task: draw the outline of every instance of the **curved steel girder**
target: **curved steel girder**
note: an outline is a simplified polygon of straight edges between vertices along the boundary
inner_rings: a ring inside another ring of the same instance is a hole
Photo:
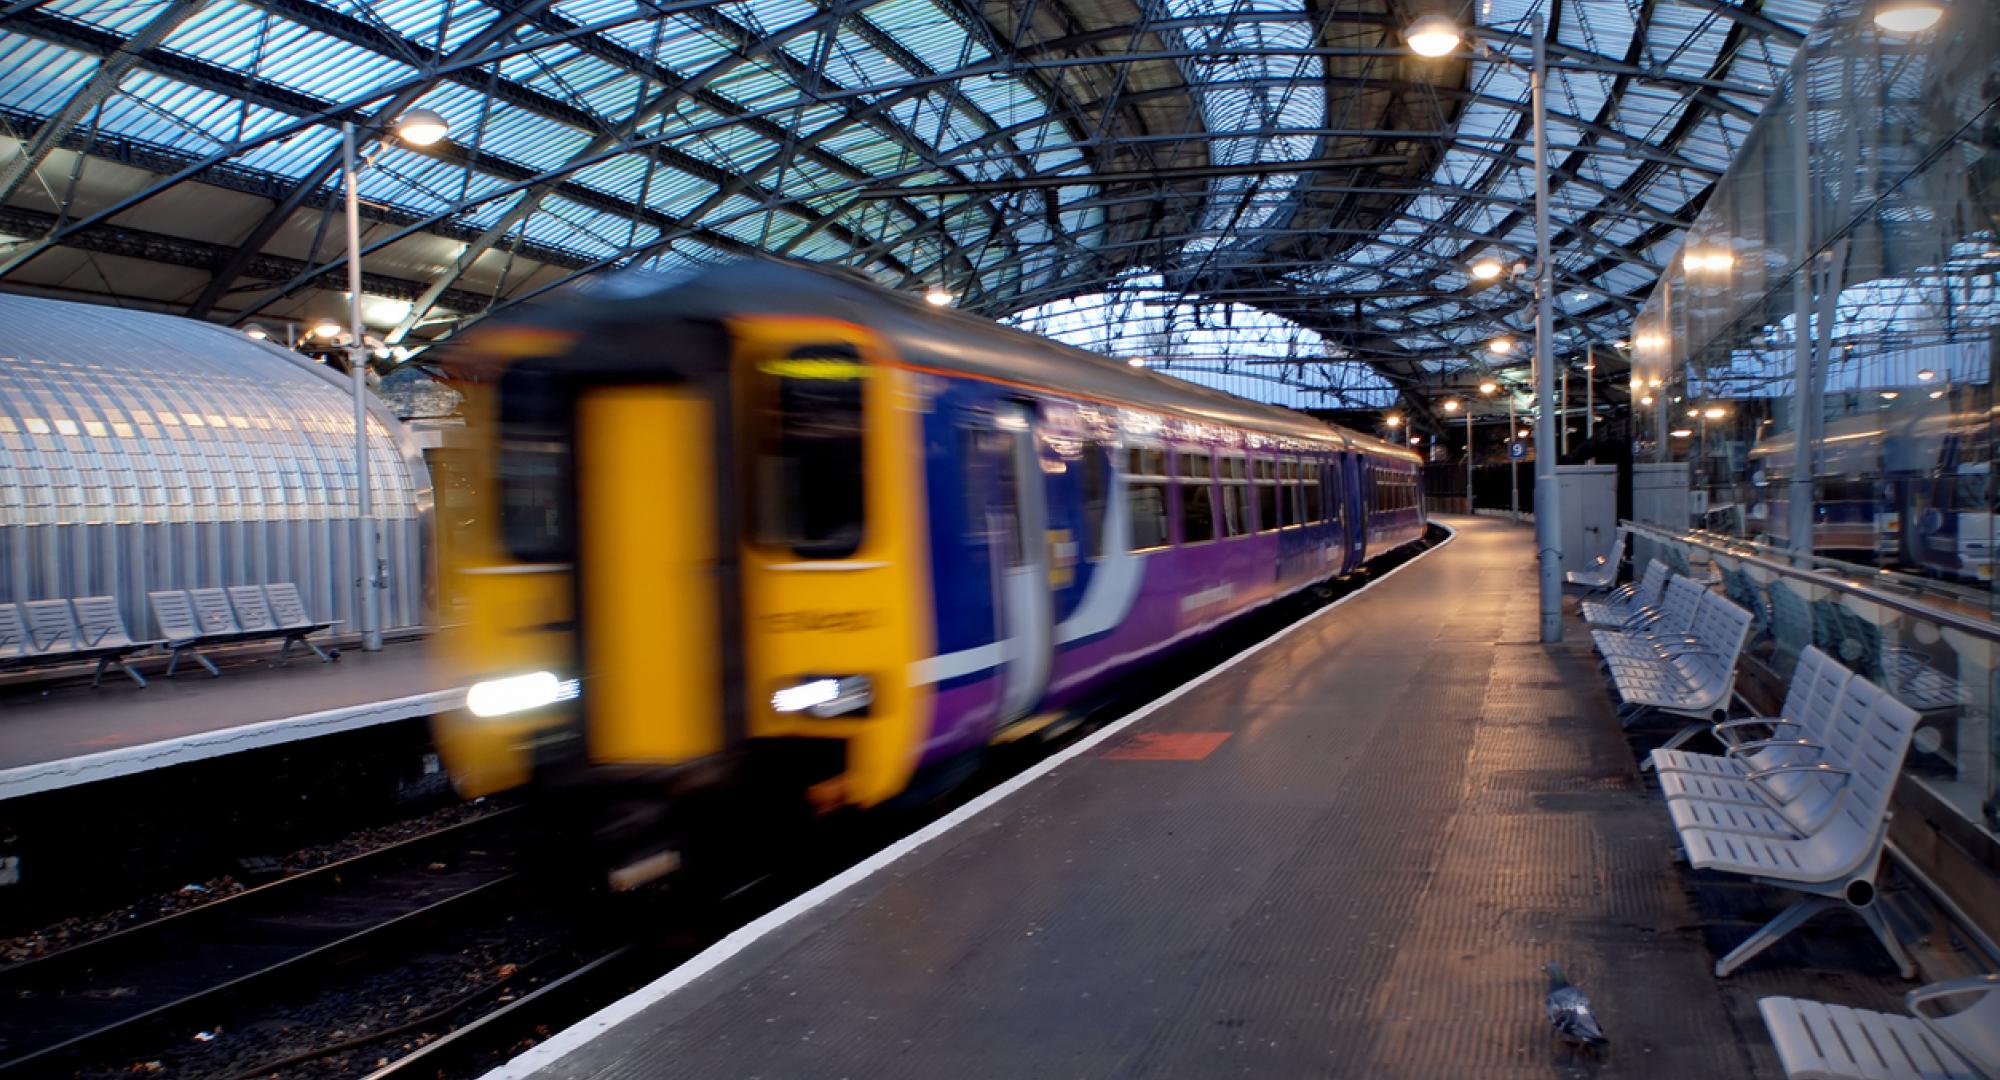
[[[133,33],[126,47],[103,59],[87,81],[77,88],[5,166],[0,166],[0,205],[4,205],[23,182],[40,167],[47,157],[85,117],[116,92],[121,79],[138,63],[140,57],[207,5],[211,0],[171,0]]]
[[[1689,75],[1618,59],[1552,38],[1547,44],[1551,71],[1577,71],[1628,76],[1655,85],[1677,90],[1694,89],[1767,97],[1768,91],[1723,79]],[[1262,55],[1408,58],[1408,49],[1396,46],[1374,47],[1274,46],[1260,49],[1234,48],[1219,51],[1226,56]],[[1101,28],[1061,38],[1026,43],[1017,51],[1017,58],[1060,53],[1101,42],[1131,37],[1135,28],[1130,24]],[[1231,26],[1262,24],[1294,25],[1307,20],[1310,14],[1302,10],[1254,12],[1236,10],[1229,15]],[[1377,26],[1398,34],[1406,24],[1376,12],[1344,12],[1330,20],[1336,24]],[[1206,16],[1157,19],[1145,25],[1147,33],[1209,28],[1214,20]],[[1790,41],[1802,40],[1802,33],[1750,13],[1768,26],[1779,28]],[[1721,0],[1688,0],[1703,6],[1744,11]],[[1509,34],[1489,28],[1474,28],[1489,40],[1506,40]],[[1481,60],[1469,53],[1446,59]],[[1027,71],[1035,64],[1020,65]]]
[[[1371,270],[1376,270],[1380,268],[1370,267]],[[1514,155],[1505,155],[1511,157]],[[1297,18],[1294,15],[1293,18]],[[782,111],[781,109],[777,111]]]
[[[745,64],[764,57],[783,57],[782,45],[807,33],[836,30],[857,4],[844,3],[758,40],[707,8],[696,9],[713,29],[738,34],[740,51],[689,77],[680,78],[618,124],[584,111],[541,104],[539,91],[471,71],[455,77],[463,83],[490,93],[496,83],[508,83],[509,98],[555,120],[593,133],[593,139],[575,157],[588,159],[593,153],[625,144],[645,126],[690,98],[728,117],[736,112],[728,101],[705,92],[708,85]],[[486,251],[539,210],[545,198],[558,192],[565,175],[529,188],[505,214],[465,248],[393,333],[399,341]],[[340,30],[343,38],[387,55],[391,42],[370,27],[346,24],[345,19],[302,0],[262,0],[265,4],[285,3],[288,16],[298,21],[317,11],[323,29]],[[757,191],[755,180],[769,169],[759,169],[755,175],[737,175],[696,158],[662,162],[683,172],[702,176],[705,166],[717,174],[718,190],[703,206],[710,209],[739,194]],[[241,257],[215,274],[192,315],[203,315],[233,280],[241,264]],[[885,115],[874,119],[886,135],[921,155],[928,144]],[[540,24],[554,19],[544,11],[513,4],[494,4],[500,10]],[[814,152],[812,156],[822,165],[851,177],[864,175],[836,156]],[[790,132],[771,121],[749,123],[768,139],[783,140]],[[249,315],[272,300],[268,293],[250,309]],[[790,159],[784,151],[772,156],[773,165]],[[419,43],[404,42],[401,51],[421,50]],[[645,215],[647,208],[632,207],[634,221]],[[923,216],[907,204],[902,208],[918,221]],[[809,222],[816,218],[809,210],[799,215]],[[556,19],[554,29],[567,29],[566,23]],[[670,148],[654,150],[655,158]]]
[[[360,101],[379,100],[386,96],[399,104],[395,110],[378,110],[378,115],[392,115],[442,79],[462,77],[487,65],[554,46],[567,44],[632,22],[707,8],[713,0],[654,1],[635,14],[602,20],[539,38],[505,44],[500,43],[548,4],[550,0],[534,0],[507,8],[508,13],[432,68],[372,87]],[[66,223],[61,229],[16,252],[0,266],[0,276],[82,231],[93,228],[152,199],[167,190],[261,146],[278,142],[313,128],[334,125],[355,115],[355,102],[342,102],[315,109],[249,138],[232,142],[91,214]],[[726,119],[678,132],[674,136],[649,139],[592,160],[593,165],[630,149],[643,149],[667,143],[680,136],[724,129],[749,120],[767,120],[793,110],[795,103],[756,109],[740,109]],[[331,171],[319,168],[296,182],[306,193],[324,182]],[[490,199],[462,203],[432,220],[439,220]],[[496,194],[503,198],[531,184],[523,181]],[[575,121],[567,111],[554,117],[568,124]],[[857,98],[864,91],[847,91],[838,97]],[[243,92],[244,86],[224,87],[224,92]],[[299,109],[280,106],[278,110],[299,113]],[[229,75],[240,83],[240,74]]]
[[[971,308],[993,314],[1005,314],[1053,301],[1104,290],[1113,283],[1108,280],[1088,280],[1076,271],[1064,271],[1055,275],[1060,283],[1035,291],[992,298],[1010,305],[1005,310],[971,303]],[[1492,291],[1490,286],[1473,291],[1437,288],[1418,278],[1406,277],[1380,265],[1343,258],[1329,258],[1295,264],[1303,268],[1347,268],[1380,276],[1428,296],[1469,303]],[[1320,230],[1320,234],[1373,238],[1380,246],[1416,257],[1434,260],[1442,258],[1413,244],[1393,242],[1367,230]],[[1287,280],[1273,285],[1272,293],[1287,292],[1298,296],[1337,295],[1338,283],[1325,285]],[[1276,264],[1259,261],[1242,267],[1229,267],[1215,275],[1220,278],[1231,279],[1231,271],[1254,273],[1275,268]],[[1095,255],[1124,250],[1153,249],[1156,245],[1145,243],[1123,243],[1092,250]],[[1597,289],[1590,283],[1561,276],[1558,283],[1567,290]],[[1313,235],[1292,230],[1272,230],[1273,235]],[[1453,227],[1447,235],[1456,235],[1465,232]],[[1381,314],[1400,315],[1400,311]]]
[[[289,136],[315,124],[331,122],[346,112],[345,107],[336,107],[294,123],[284,125],[255,139],[243,141],[163,180],[152,187],[121,200],[104,210],[74,222],[45,241],[45,245],[60,242],[64,235],[98,224],[107,218],[130,209],[175,183],[190,178],[208,165],[217,164],[259,145]],[[794,102],[746,111],[744,115],[677,130],[674,134],[633,141],[537,177],[538,180],[582,169],[624,153],[696,135],[705,130],[721,130],[751,117],[767,119],[790,111]],[[953,81],[987,69],[991,65],[975,65],[972,69],[940,74],[934,78],[902,80],[880,87],[871,87],[869,92],[913,92],[938,83]],[[1184,86],[1126,94],[1128,105],[1166,93],[1180,94],[1185,92]],[[1208,85],[1235,87],[1282,84],[1288,80],[1240,80]],[[517,184],[483,196],[478,203],[507,195],[527,185]],[[476,66],[477,61],[441,65],[439,72],[464,71]],[[1517,110],[1524,107],[1522,103],[1505,99],[1486,98],[1494,105]],[[428,87],[428,80],[406,79],[403,95],[408,95],[410,87]],[[478,51],[468,46],[453,53],[479,55]],[[26,259],[18,256],[6,267],[0,267],[0,273]],[[850,91],[845,94],[824,95],[829,98],[850,97],[859,92]],[[453,213],[461,212],[477,201],[453,207]],[[532,49],[521,48],[508,51],[509,56]],[[1377,87],[1379,83],[1369,82],[1368,86]],[[1613,137],[1626,138],[1614,132]],[[1014,125],[1015,130],[1027,125]]]
[[[1618,187],[1619,198],[1638,200],[1639,194],[1651,181],[1658,167],[1656,162],[1643,161]],[[1551,191],[1574,180],[1582,173],[1583,155],[1573,153],[1551,171]],[[1670,135],[1663,141],[1670,146],[1677,146],[1703,117],[1701,110],[1691,107],[1682,111]],[[1648,39],[1653,0],[1647,0],[1628,51],[1628,60],[1636,62]],[[1559,227],[1552,238],[1552,248],[1559,247],[1564,234],[1582,239],[1593,236],[1588,227],[1595,217],[1587,212],[1578,218]],[[1718,53],[1709,74],[1718,74],[1734,62],[1740,24],[1730,30],[1729,39]],[[1606,94],[1599,116],[1607,123],[1624,98],[1624,80],[1623,76],[1616,78],[1612,91]],[[1495,224],[1494,231],[1503,235],[1519,224],[1527,211],[1521,210]],[[1642,235],[1642,247],[1651,245],[1663,229],[1658,226]],[[1561,25],[1560,9],[1557,5],[1550,21],[1550,33],[1558,33]],[[1521,138],[1532,117],[1525,114],[1517,124],[1514,138]],[[1497,162],[1482,180],[1480,187],[1494,182],[1499,167]],[[1592,270],[1604,268],[1606,260],[1601,259],[1590,265]]]
[[[801,90],[800,108],[824,93],[844,94],[847,90],[792,58],[782,46],[808,34],[820,35],[823,51],[846,25],[868,25],[863,12],[871,0],[859,3],[848,0],[778,30],[756,35],[711,9],[701,9],[698,21],[736,41],[737,52],[658,95],[621,124],[584,147],[574,159],[587,159],[606,148],[626,143],[647,125],[719,78],[762,56],[788,70]],[[754,196],[768,202],[773,194],[760,188],[761,179],[775,170],[781,173],[797,156],[809,156],[832,171],[854,178],[863,175],[836,156],[817,152],[820,138],[801,140],[794,127],[763,134],[778,141],[779,149],[755,166],[724,181],[696,207],[680,217],[685,224],[715,228],[706,215],[737,196]],[[506,234],[538,211],[544,198],[556,190],[555,182],[532,187],[474,242],[466,247],[392,332],[390,340],[400,342],[471,265]],[[884,109],[868,106],[847,112],[840,128],[858,123],[877,128],[937,169],[964,176],[948,163],[938,162],[936,150]],[[833,219],[790,199],[786,209],[817,229],[837,228]],[[963,94],[952,94],[956,104],[990,128],[998,125]],[[946,248],[966,258],[955,237],[940,229]],[[922,224],[923,213],[905,200],[898,206]],[[689,234],[693,229],[669,226],[674,239]],[[855,247],[862,237],[843,234],[843,241]]]
[[[325,155],[291,193],[266,215],[241,243],[229,260],[212,274],[208,283],[189,310],[191,317],[205,317],[228,287],[256,255],[260,254],[279,229],[318,187],[340,167],[342,151],[336,147]],[[437,83],[433,80],[407,89],[393,96],[372,114],[367,125],[357,124],[357,129],[364,130],[391,122]],[[500,38],[513,32],[514,24],[500,17],[482,31],[455,49],[447,60],[480,51]],[[553,0],[536,0],[524,6],[523,11],[539,10]],[[358,107],[364,103],[356,101],[349,107]]]
[[[604,152],[604,154],[595,154],[577,162],[573,162],[564,170],[550,170],[549,176],[559,176],[564,172],[573,172],[582,168],[587,168],[592,164],[597,164],[621,152],[627,152],[662,142],[667,142],[673,138],[685,138],[699,133],[694,130],[681,130],[672,136],[658,136],[658,138],[650,138],[650,140],[638,140],[638,142],[629,142],[615,148],[608,148],[608,152]],[[903,92],[917,92],[926,86],[940,82],[949,82],[963,76],[955,71],[954,74],[943,74],[929,80],[902,80],[898,86],[902,86]],[[279,138],[285,134],[291,134],[297,129],[292,126],[286,126],[282,132],[273,132],[267,136],[258,140],[248,140],[238,152],[244,148],[249,148],[272,138]],[[699,128],[708,128],[708,130],[718,130],[718,128],[725,128],[743,119],[741,118],[730,118],[730,120],[724,120],[703,126]],[[764,112],[767,118],[786,111],[791,106],[773,106],[767,110],[752,110],[752,112]],[[508,194],[512,194],[512,190],[518,190],[518,186],[510,190],[503,188],[497,192],[493,192],[479,202],[493,198],[503,198]],[[100,220],[104,214],[95,214],[91,217],[76,223],[72,228],[83,228],[89,224],[94,224],[94,220]],[[122,200],[119,210],[123,210],[139,202],[138,197],[133,200]],[[1506,102],[1503,97],[1502,100],[1496,100],[1496,104],[1501,104],[1510,108],[1518,108],[1521,102]],[[169,180],[171,181],[180,178],[185,178],[190,170],[184,170]],[[473,204],[460,204],[451,212],[460,212]],[[1143,96],[1147,98],[1160,94],[1160,90],[1152,90],[1152,92],[1144,92]],[[1239,86],[1249,80],[1234,80],[1230,86]],[[1184,88],[1170,88],[1170,92],[1177,94],[1184,92]],[[1128,96],[1128,100],[1134,104],[1138,101],[1139,96]],[[332,118],[332,114],[336,114],[337,110],[328,110],[327,118]],[[1016,124],[1014,131],[1029,125],[1027,124]],[[1260,80],[1260,82],[1284,82],[1284,80]],[[1036,120],[1035,124],[1041,124],[1047,120]],[[1005,129],[1000,132],[996,132],[996,134],[1008,134]],[[60,240],[60,233],[59,235],[51,240]],[[834,96],[842,96],[842,94],[834,94]],[[847,95],[852,97],[852,92]],[[872,90],[878,90],[878,88],[872,88]],[[979,140],[984,144],[985,140]]]

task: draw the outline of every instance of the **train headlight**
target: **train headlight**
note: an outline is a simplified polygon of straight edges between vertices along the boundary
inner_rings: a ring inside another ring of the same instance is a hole
[[[782,688],[773,693],[770,704],[775,712],[787,714],[803,713],[816,718],[831,718],[863,711],[872,704],[872,683],[866,676],[828,676],[808,679]]]
[[[581,686],[577,679],[562,679],[547,670],[479,682],[469,689],[466,702],[468,710],[478,717],[489,718],[530,710],[577,697]]]

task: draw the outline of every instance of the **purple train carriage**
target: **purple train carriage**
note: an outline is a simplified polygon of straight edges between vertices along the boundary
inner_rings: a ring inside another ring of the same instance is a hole
[[[467,333],[452,366],[465,393],[475,512],[440,547],[462,605],[445,647],[456,676],[472,686],[465,709],[437,720],[437,737],[453,779],[468,796],[524,785],[589,796],[600,822],[644,820],[669,833],[721,817],[705,809],[751,798],[830,810],[883,803],[991,743],[1082,702],[1234,618],[1419,540],[1425,530],[1419,458],[1403,448],[929,305],[835,271],[749,261],[668,285],[601,290]],[[657,848],[631,865],[671,867]]]

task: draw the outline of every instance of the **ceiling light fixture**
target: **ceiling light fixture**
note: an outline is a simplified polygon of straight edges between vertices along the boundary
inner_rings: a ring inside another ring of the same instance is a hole
[[[1481,281],[1491,281],[1500,277],[1504,270],[1503,266],[1497,259],[1487,258],[1474,263],[1471,268],[1471,273],[1474,278]]]
[[[1450,19],[1442,15],[1432,14],[1415,20],[1404,32],[1404,40],[1411,50],[1422,57],[1435,58],[1446,56],[1458,48],[1463,40],[1460,30]]]
[[[1887,0],[1877,6],[1872,19],[1879,28],[1894,33],[1917,33],[1930,29],[1940,21],[1944,13],[1943,5],[1934,0]]]
[[[394,125],[394,133],[404,141],[416,146],[430,146],[442,140],[449,132],[449,124],[441,114],[429,109],[415,108],[403,114]]]
[[[925,301],[933,306],[943,307],[951,304],[954,299],[953,294],[941,285],[933,285],[924,294]]]

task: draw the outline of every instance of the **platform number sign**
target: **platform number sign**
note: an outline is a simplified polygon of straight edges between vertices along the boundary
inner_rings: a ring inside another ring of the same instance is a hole
[[[1509,442],[1509,456],[1511,460],[1521,460],[1525,458],[1527,447],[1525,442],[1520,440],[1515,440]]]

